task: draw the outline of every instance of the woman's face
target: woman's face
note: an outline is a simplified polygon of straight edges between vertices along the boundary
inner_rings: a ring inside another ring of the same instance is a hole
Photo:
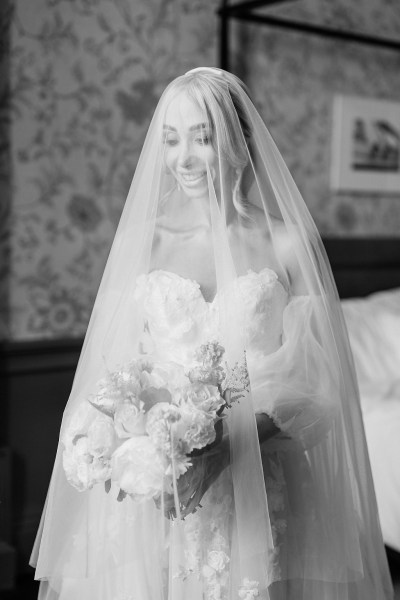
[[[208,186],[207,167],[215,184],[218,169],[218,156],[214,149],[212,142],[212,133],[210,125],[203,112],[188,96],[185,92],[180,92],[170,103],[166,112],[163,130],[163,139],[165,146],[165,163],[168,169],[174,176],[182,189],[188,197],[193,199],[208,196]]]

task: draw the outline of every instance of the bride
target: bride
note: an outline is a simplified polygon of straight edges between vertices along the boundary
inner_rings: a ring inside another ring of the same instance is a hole
[[[225,71],[202,67],[177,78],[167,87],[154,114],[99,290],[61,429],[60,441],[47,500],[32,556],[42,600],[317,600],[386,600],[392,597],[361,420],[354,369],[333,278],[315,225],[276,147],[239,79]]]

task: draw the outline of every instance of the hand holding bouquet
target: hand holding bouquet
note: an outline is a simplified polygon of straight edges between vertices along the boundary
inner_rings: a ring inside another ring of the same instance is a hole
[[[245,360],[231,369],[221,365],[225,349],[216,342],[210,342],[200,347],[196,355],[196,363],[188,373],[183,366],[173,362],[152,362],[142,359],[137,359],[110,373],[97,384],[97,393],[88,397],[71,419],[63,436],[64,449],[63,464],[69,482],[80,491],[86,490],[103,481],[107,492],[113,482],[119,489],[118,499],[122,500],[127,494],[137,501],[160,498],[162,493],[171,495],[177,482],[191,467],[196,456],[209,449],[216,439],[224,410],[244,395],[250,385]]]

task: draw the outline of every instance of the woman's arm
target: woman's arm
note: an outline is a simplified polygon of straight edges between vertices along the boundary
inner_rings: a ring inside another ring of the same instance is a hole
[[[182,518],[196,511],[204,495],[209,488],[230,464],[230,439],[226,432],[217,444],[212,446],[211,449],[192,458],[192,467],[178,479],[177,484],[178,493],[181,504],[180,510]],[[261,445],[266,442],[281,431],[275,424],[271,417],[264,413],[260,413],[255,415],[259,441]],[[163,499],[164,513],[167,518],[176,518],[176,512],[174,498],[172,494],[165,494]],[[158,508],[161,508],[161,499],[156,502]]]
[[[256,421],[259,441],[261,445],[277,434],[281,432],[281,431],[270,416],[265,413],[256,413]]]

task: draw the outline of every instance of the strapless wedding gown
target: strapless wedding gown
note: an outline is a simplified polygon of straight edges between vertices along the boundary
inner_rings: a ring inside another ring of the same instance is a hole
[[[149,334],[150,353],[161,360],[170,360],[190,368],[194,360],[194,354],[201,344],[220,338],[219,327],[222,309],[226,321],[237,327],[235,320],[239,315],[244,331],[247,363],[251,382],[252,399],[255,412],[264,412],[272,416],[281,429],[293,438],[299,438],[306,447],[312,445],[317,441],[330,419],[329,388],[333,383],[329,365],[323,364],[323,358],[319,354],[320,364],[315,364],[317,340],[313,338],[310,322],[313,308],[308,296],[291,297],[273,269],[265,268],[259,272],[250,270],[230,283],[210,301],[206,301],[197,282],[168,271],[157,270],[138,278],[135,299],[143,306]],[[286,380],[284,394],[282,398],[282,376]]]
[[[349,506],[353,500],[345,485],[350,490],[349,474],[343,475],[339,489],[330,470],[332,447],[324,443],[337,417],[334,398],[337,393],[335,377],[313,334],[312,321],[313,304],[307,296],[291,297],[275,272],[267,267],[259,272],[249,271],[232,282],[211,301],[206,301],[198,283],[168,271],[158,270],[138,277],[135,296],[144,313],[146,334],[143,340],[144,350],[157,359],[173,361],[188,367],[193,363],[195,350],[203,343],[219,338],[220,306],[229,313],[230,299],[235,303],[235,316],[239,312],[244,326],[246,351],[254,411],[270,414],[282,432],[260,448],[275,550],[276,572],[282,580],[271,584],[268,595],[265,590],[250,590],[239,597],[247,600],[268,598],[283,600],[377,600],[383,598],[367,574],[362,582],[357,572],[365,551],[360,544],[360,524]],[[94,532],[91,550],[99,567],[91,577],[78,581],[64,578],[60,600],[153,600],[151,592],[152,565],[141,559],[144,539],[151,545],[154,532],[146,529],[157,509],[152,501],[139,505],[127,500],[118,504],[99,487],[91,490],[91,501],[95,506],[96,521],[86,526]],[[192,600],[235,600],[240,590],[232,591],[230,581],[230,565],[232,542],[233,497],[231,473],[228,467],[208,490],[201,501],[202,508],[185,519],[183,526],[185,541],[184,559],[172,576],[181,586],[180,596]],[[85,558],[88,548],[82,543],[86,533],[77,524],[71,534],[73,542],[65,559],[71,568]],[[157,548],[152,559],[163,563],[166,589],[170,566],[167,548]],[[53,598],[43,583],[40,598],[49,600]],[[335,448],[339,462],[346,460],[344,448]]]

